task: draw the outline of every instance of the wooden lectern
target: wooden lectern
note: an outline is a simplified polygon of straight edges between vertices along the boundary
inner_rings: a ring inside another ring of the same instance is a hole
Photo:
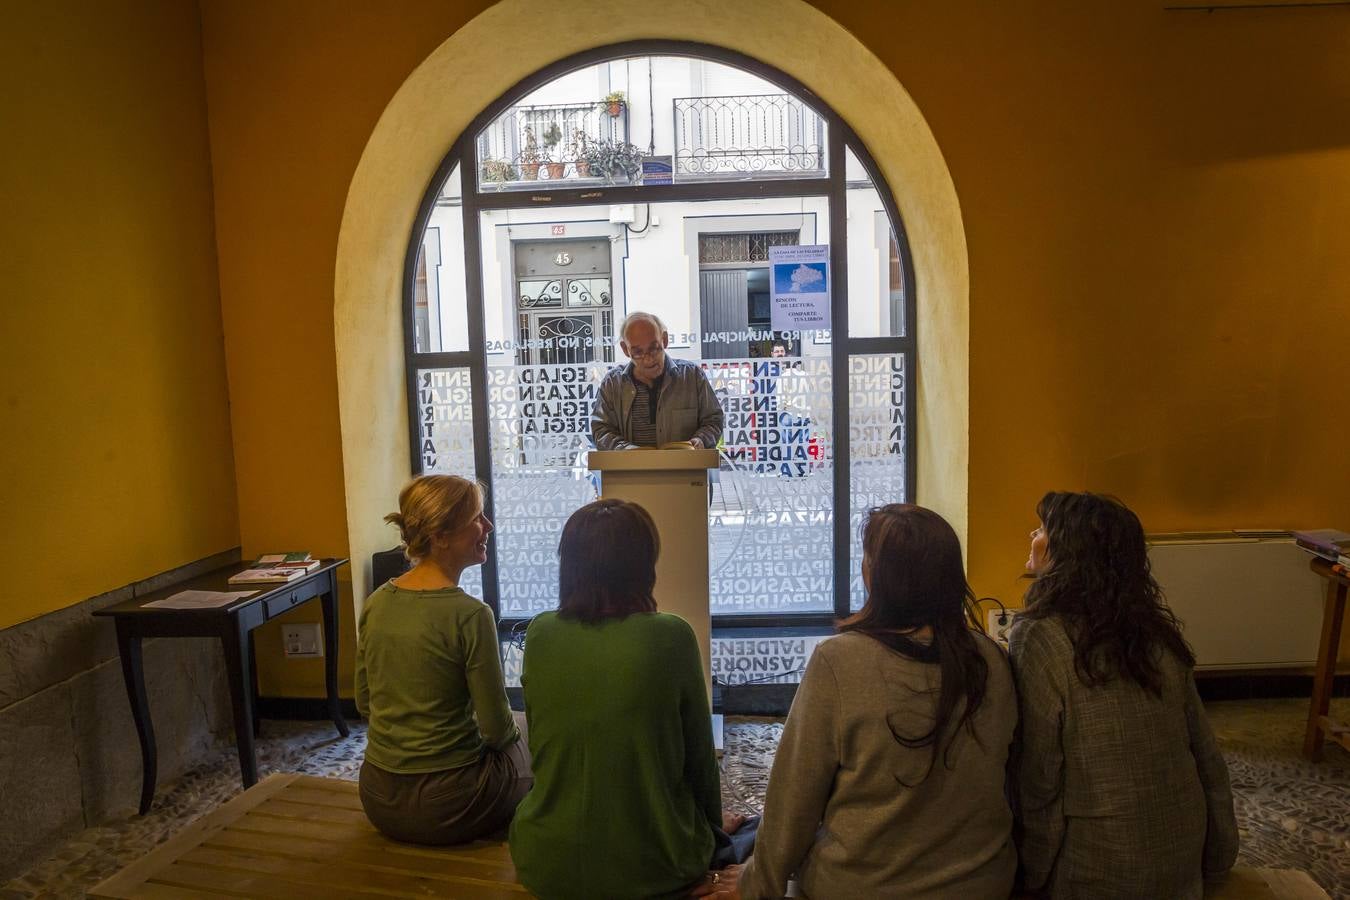
[[[654,595],[659,611],[678,615],[690,623],[698,640],[706,681],[711,696],[708,534],[709,470],[719,466],[717,451],[712,449],[640,449],[589,452],[588,468],[601,474],[601,497],[637,502],[651,514],[661,538]]]

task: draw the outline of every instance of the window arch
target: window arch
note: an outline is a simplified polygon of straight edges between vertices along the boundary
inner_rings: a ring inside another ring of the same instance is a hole
[[[728,423],[723,469],[711,510],[714,627],[825,626],[861,600],[858,522],[869,506],[914,497],[915,295],[908,243],[889,190],[850,128],[799,83],[751,59],[712,46],[642,41],[588,51],[541,70],[499,98],[459,138],[431,182],[413,229],[405,269],[404,324],[413,471],[473,472],[486,483],[498,538],[475,586],[507,626],[551,605],[556,594],[556,530],[591,489],[579,465],[591,393],[604,369],[623,358],[613,347],[613,328],[629,309],[652,309],[668,321],[674,355],[701,361],[727,403]],[[774,330],[767,314],[769,247],[816,243],[829,245],[831,328],[791,333]],[[776,341],[790,362],[773,362]],[[617,112],[605,95],[624,93]]]

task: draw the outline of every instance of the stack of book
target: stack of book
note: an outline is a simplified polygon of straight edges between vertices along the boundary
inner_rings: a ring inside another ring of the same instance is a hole
[[[290,552],[286,553],[262,555],[248,568],[228,578],[229,584],[282,583],[292,581],[319,567],[320,561],[312,558],[308,552]]]
[[[1319,529],[1315,530],[1290,532],[1301,549],[1334,563],[1350,568],[1350,533],[1332,529]]]

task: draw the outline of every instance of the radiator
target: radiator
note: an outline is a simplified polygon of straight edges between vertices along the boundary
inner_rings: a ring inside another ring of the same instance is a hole
[[[1316,659],[1323,607],[1324,581],[1309,569],[1310,556],[1286,537],[1251,537],[1232,532],[1217,533],[1149,535],[1151,567],[1197,656],[1197,667],[1212,669],[1242,669],[1284,667],[1311,667]]]

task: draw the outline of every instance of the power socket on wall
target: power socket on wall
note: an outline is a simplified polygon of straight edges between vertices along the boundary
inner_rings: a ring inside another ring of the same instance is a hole
[[[323,648],[321,627],[320,623],[295,623],[283,625],[282,629],[284,656],[291,658],[323,658]]]
[[[1006,646],[1009,633],[1016,617],[1016,611],[1000,609],[986,609],[986,631],[988,635]]]

